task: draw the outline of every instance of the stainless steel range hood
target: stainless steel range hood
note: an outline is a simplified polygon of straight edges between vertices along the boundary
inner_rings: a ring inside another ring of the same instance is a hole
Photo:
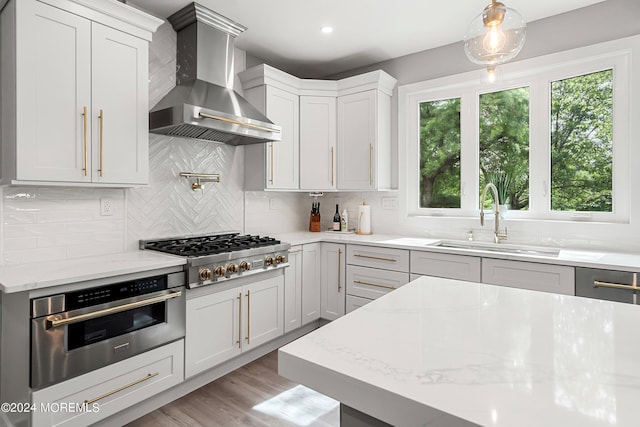
[[[196,3],[193,3],[167,18],[177,32],[177,72],[176,85],[152,110],[149,116],[150,132],[172,136],[227,143],[233,145],[241,145],[281,140],[281,127],[272,123],[268,118],[233,90],[234,70],[234,38],[245,30],[246,28]]]

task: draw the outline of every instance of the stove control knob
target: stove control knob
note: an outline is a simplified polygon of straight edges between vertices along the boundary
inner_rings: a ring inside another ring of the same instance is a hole
[[[225,268],[221,266],[216,266],[214,270],[214,273],[216,277],[221,277],[225,275]]]
[[[264,264],[265,262],[265,266],[269,266],[274,264],[274,260],[271,256],[267,256],[265,259]]]
[[[275,258],[275,264],[285,263],[285,256],[281,255],[277,255]]]
[[[199,271],[199,277],[201,281],[203,281],[210,280],[212,277],[212,273],[211,269],[207,268],[200,268]]]
[[[237,273],[238,271],[238,265],[232,263],[228,263],[226,267],[226,271],[229,273]]]
[[[242,271],[247,271],[251,269],[251,264],[250,264],[246,261],[241,261],[239,265],[239,270]]]

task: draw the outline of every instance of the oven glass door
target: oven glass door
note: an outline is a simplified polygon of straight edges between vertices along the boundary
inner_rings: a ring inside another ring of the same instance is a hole
[[[122,335],[151,326],[166,322],[166,302],[163,301],[121,312],[106,315],[75,323],[69,324],[67,331],[67,349],[68,351]]]

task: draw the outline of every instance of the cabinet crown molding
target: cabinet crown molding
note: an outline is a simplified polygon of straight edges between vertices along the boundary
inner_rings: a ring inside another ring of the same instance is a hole
[[[274,86],[297,95],[306,96],[340,96],[372,89],[377,89],[390,96],[397,83],[396,79],[382,70],[378,70],[338,80],[301,79],[271,66],[266,64],[260,64],[238,74],[244,90],[263,85]]]
[[[115,19],[120,24],[127,24],[131,28],[124,28],[117,26],[121,30],[129,32],[148,41],[152,39],[152,35],[164,21],[141,10],[118,1],[102,0],[36,0],[80,15],[95,21],[109,26],[113,25]]]

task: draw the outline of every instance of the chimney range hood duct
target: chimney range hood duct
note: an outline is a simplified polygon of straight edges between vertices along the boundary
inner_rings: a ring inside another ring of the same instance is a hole
[[[281,140],[281,127],[274,124],[259,111],[233,90],[234,70],[234,38],[245,30],[246,28],[196,3],[193,3],[167,18],[177,32],[177,65],[176,86],[151,111],[149,116],[150,132],[178,137],[221,142],[233,145],[241,145]]]

